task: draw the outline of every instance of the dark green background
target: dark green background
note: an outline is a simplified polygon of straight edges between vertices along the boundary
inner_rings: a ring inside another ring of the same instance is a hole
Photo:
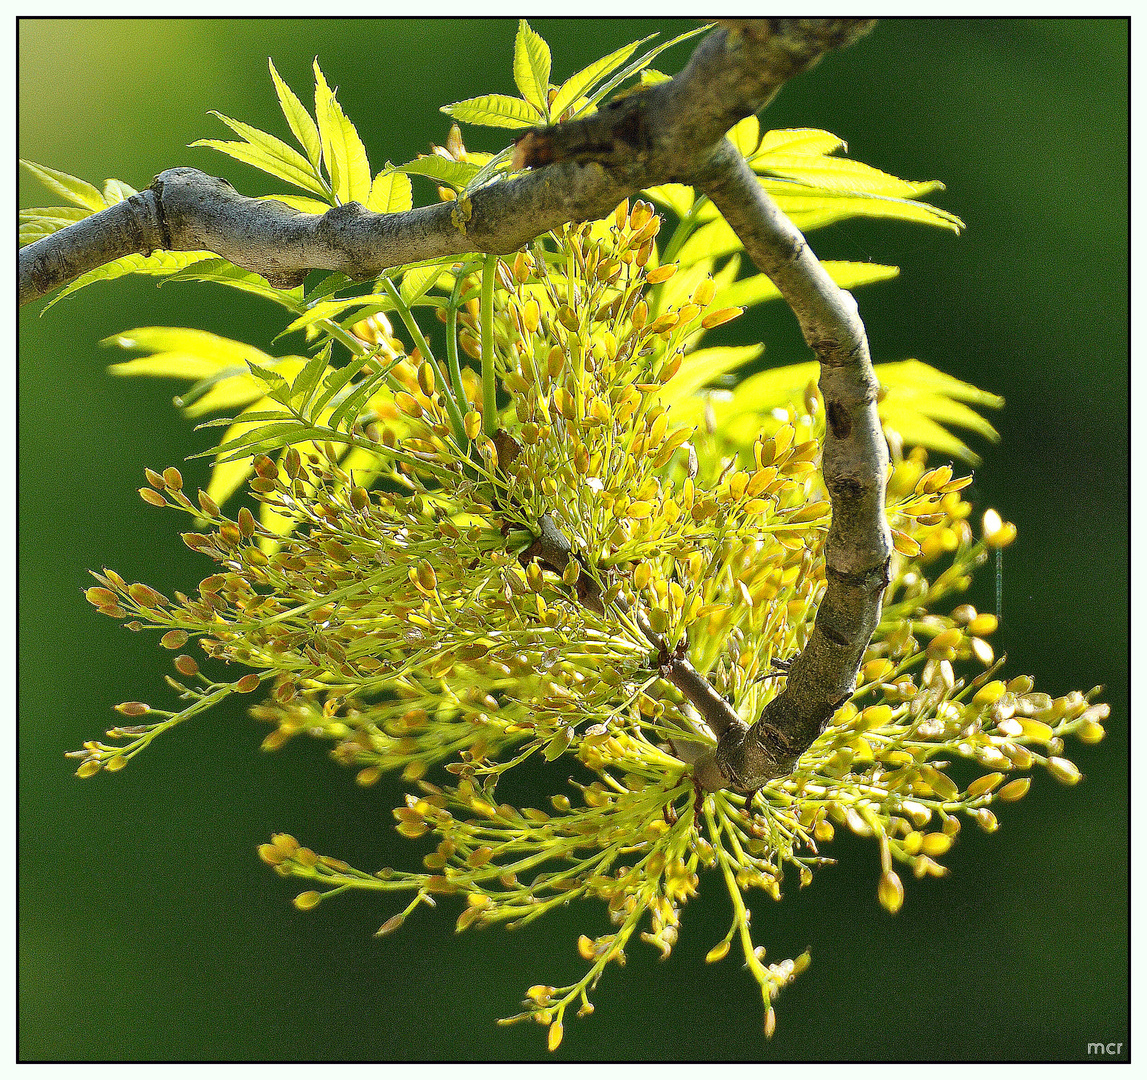
[[[902,277],[858,294],[877,361],[917,357],[1008,398],[1000,446],[985,446],[973,494],[1020,526],[1004,564],[1004,621],[996,645],[1051,694],[1103,683],[1112,708],[1108,739],[1095,748],[1069,747],[1086,780],[1069,791],[1041,774],[1028,798],[1002,810],[996,836],[965,828],[945,881],[908,881],[906,906],[894,919],[876,905],[877,852],[869,842],[835,844],[840,864],[780,903],[755,899],[755,933],[775,960],[812,945],[814,966],[780,999],[777,1037],[765,1044],[757,989],[735,960],[701,962],[728,922],[720,881],[708,879],[685,913],[681,945],[664,965],[640,943],[600,984],[593,1018],[569,1023],[557,1059],[1084,1058],[1088,1041],[1127,1041],[1128,448],[1127,369],[1127,26],[1119,21],[892,21],[786,88],[762,118],[766,127],[823,126],[848,140],[852,156],[909,179],[944,179],[938,201],[968,221],[964,237],[904,225],[844,224],[811,236],[821,256],[898,263]],[[454,934],[450,901],[381,941],[370,935],[394,908],[355,894],[303,915],[288,904],[300,885],[280,880],[255,858],[254,847],[279,829],[363,867],[414,862],[414,848],[393,833],[394,784],[361,791],[318,745],[300,739],[275,756],[258,752],[264,729],[235,708],[165,736],[122,774],[78,782],[62,755],[111,724],[115,701],[163,698],[169,656],[85,604],[86,569],[108,565],[166,591],[192,586],[207,570],[176,538],[183,520],[145,506],[135,493],[145,466],[161,468],[206,444],[170,406],[175,383],[111,378],[99,339],[135,325],[196,325],[264,347],[284,323],[276,308],[221,288],[126,281],[89,289],[39,317],[35,307],[20,314],[20,1034],[24,1058],[528,1059],[545,1055],[541,1029],[495,1027],[529,984],[577,978],[576,935],[605,931],[601,908],[576,908],[522,931]],[[448,131],[438,105],[488,91],[509,92],[513,21],[24,21],[20,25],[20,155],[96,181],[115,175],[142,189],[160,169],[188,164],[226,175],[248,195],[266,190],[261,175],[188,142],[225,135],[209,107],[286,135],[265,67],[268,54],[305,101],[316,53],[376,164],[409,160]],[[674,34],[689,23],[537,20],[553,47],[555,79],[651,29]],[[807,356],[786,310],[753,316],[774,364]],[[22,206],[59,201],[22,180]],[[972,599],[990,610],[994,592],[987,574]],[[658,61],[670,73],[684,64],[688,44]],[[474,148],[498,149],[498,132],[476,131]],[[183,468],[190,485],[205,480],[200,461]]]

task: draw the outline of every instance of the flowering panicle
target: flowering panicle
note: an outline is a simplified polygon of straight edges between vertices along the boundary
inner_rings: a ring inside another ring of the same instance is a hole
[[[1064,740],[1099,741],[1108,708],[1077,692],[1053,699],[1022,676],[1004,680],[990,641],[998,619],[958,601],[975,568],[1016,534],[993,510],[976,533],[963,491],[971,480],[895,439],[887,502],[894,549],[882,618],[861,665],[858,686],[790,772],[749,795],[697,788],[691,765],[716,742],[693,686],[703,684],[749,725],[784,686],[788,662],[806,646],[825,585],[824,546],[832,510],[820,471],[825,412],[814,381],[797,375],[775,401],[722,400],[707,386],[760,351],[698,346],[708,333],[766,295],[738,284],[735,260],[718,267],[713,214],[687,190],[680,228],[659,248],[662,219],[649,201],[624,202],[609,219],[561,228],[508,257],[446,259],[379,280],[376,293],[345,302],[317,297],[297,323],[316,343],[315,354],[219,368],[198,392],[244,406],[216,454],[227,481],[191,499],[176,468],[147,473],[142,499],[192,516],[185,544],[215,564],[193,592],[169,597],[104,569],[87,600],[134,630],[156,630],[174,658],[177,711],[129,701],[116,707],[129,720],[76,752],[79,776],[120,769],[155,737],[234,694],[263,692],[251,715],[272,727],[262,745],[271,751],[301,732],[325,741],[362,786],[399,772],[409,793],[393,815],[403,837],[434,840],[419,869],[358,870],[280,833],[258,850],[266,864],[308,885],[294,903],[306,910],[352,888],[399,894],[399,907],[379,932],[393,932],[416,907],[458,897],[457,928],[524,924],[578,897],[605,903],[610,930],[572,943],[588,968],[572,986],[530,986],[516,1017],[547,1025],[551,1050],[561,1042],[567,1011],[592,1012],[588,995],[610,963],[621,965],[635,936],[668,957],[678,938],[682,909],[707,877],[723,881],[733,907],[729,930],[705,958],[716,963],[737,945],[763,996],[766,1032],[773,1032],[775,995],[809,963],[808,955],[770,963],[751,935],[747,895],[779,899],[787,870],[807,885],[839,827],[875,840],[881,864],[874,893],[891,913],[905,902],[902,874],[935,876],[964,823],[995,831],[994,806],[1021,798],[1037,765],[1069,785],[1080,779]],[[531,758],[559,780],[545,808],[500,800],[503,778]],[[446,356],[437,357],[412,311],[428,305],[445,326]],[[739,136],[755,163],[794,140]],[[246,477],[249,501],[230,517],[219,508],[227,489]],[[456,131],[438,159],[473,167]],[[709,249],[689,238],[698,223],[713,235]],[[334,366],[336,344],[351,358]]]

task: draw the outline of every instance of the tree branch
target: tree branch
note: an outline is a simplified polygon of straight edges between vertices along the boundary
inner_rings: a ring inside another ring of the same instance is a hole
[[[718,739],[717,749],[694,764],[699,787],[748,792],[789,771],[854,686],[858,665],[878,621],[892,547],[883,509],[887,453],[875,407],[876,383],[855,302],[829,279],[797,229],[780,212],[725,134],[738,120],[762,109],[787,80],[815,64],[826,51],[850,44],[869,29],[872,21],[852,19],[728,20],[697,47],[684,71],[674,78],[609,102],[594,116],[524,133],[516,147],[514,167],[535,170],[475,191],[471,198],[382,216],[351,202],[318,216],[302,214],[276,201],[244,198],[225,181],[188,168],[166,170],[147,191],[23,248],[19,258],[19,302],[25,304],[109,261],[135,252],[210,250],[284,288],[300,283],[310,270],[340,271],[362,281],[402,263],[473,252],[506,254],[563,223],[602,218],[625,198],[651,186],[678,180],[703,189],[739,236],[756,265],[774,281],[799,320],[806,340],[821,362],[820,384],[828,420],[822,470],[834,509],[826,547],[827,586],[809,642],[789,670],[785,689],[750,728],[683,657],[670,653],[658,635],[647,632],[663,673],[704,715]],[[542,520],[541,537],[529,553],[562,572],[570,557],[568,541]],[[596,611],[603,603],[596,591],[578,597]]]
[[[888,583],[891,540],[884,507],[888,454],[876,406],[878,384],[871,363],[867,339],[854,299],[832,281],[796,227],[781,212],[737,150],[727,141],[698,182],[737,234],[753,261],[774,283],[798,319],[804,338],[821,363],[819,384],[827,415],[822,471],[832,505],[832,519],[825,547],[827,585],[808,644],[790,666],[784,691],[771,701],[752,728],[730,729],[719,737],[717,750],[696,764],[699,785],[712,790],[729,787],[746,793],[791,770],[837,708],[851,696],[860,662],[879,620],[883,593]]]
[[[595,117],[532,131],[519,143],[519,166],[551,164],[550,168],[484,187],[467,204],[442,203],[397,214],[373,214],[354,202],[319,215],[306,215],[277,202],[242,197],[227,181],[184,167],[161,172],[147,191],[25,247],[19,255],[19,301],[21,306],[118,257],[160,249],[174,251],[209,250],[283,288],[300,283],[310,270],[341,271],[354,280],[365,280],[402,263],[473,252],[506,254],[563,223],[603,218],[623,199],[647,187],[674,180],[689,182],[736,121],[762,108],[786,80],[815,63],[826,50],[848,44],[870,27],[868,21],[851,19],[736,21],[708,36],[695,51],[686,69],[673,79],[607,105]]]

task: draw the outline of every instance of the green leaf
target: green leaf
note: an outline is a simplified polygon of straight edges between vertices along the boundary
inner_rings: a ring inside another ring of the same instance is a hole
[[[707,24],[684,33],[651,49],[636,60],[632,62],[590,95],[589,102],[595,105],[616,87],[627,78],[648,66],[655,57],[675,45],[710,29],[711,25]]]
[[[187,328],[155,326],[133,328],[104,339],[100,344],[117,346],[124,349],[145,350],[154,354],[149,361],[168,356],[179,360],[190,358],[208,365],[205,369],[187,377],[199,378],[225,367],[237,366],[244,368],[249,358],[268,365],[275,362],[273,358],[250,345],[204,331]],[[127,373],[121,370],[125,365],[120,364],[108,369],[117,374]],[[146,374],[168,374],[158,370]],[[135,373],[143,373],[137,368]]]
[[[976,464],[978,456],[962,441],[947,429],[952,426],[964,428],[994,442],[998,436],[990,423],[970,406],[999,408],[1004,400],[916,360],[875,365],[876,377],[886,392],[877,409],[883,426],[898,433],[906,446],[920,446]],[[699,423],[707,409],[711,410],[720,434],[736,445],[748,445],[761,430],[771,430],[774,422],[769,418],[772,410],[801,402],[808,385],[819,378],[819,364],[810,362],[766,370],[747,377],[730,392],[704,393],[681,399],[672,406],[674,423]],[[664,389],[670,390],[682,371]]]
[[[192,417],[248,405],[266,396],[266,380],[253,375],[252,364],[261,372],[272,372],[276,387],[285,384],[284,377],[292,379],[304,363],[302,358],[288,356],[276,359],[251,346],[204,332],[180,328],[152,327],[133,330],[106,340],[128,348],[151,349],[153,355],[113,365],[108,370],[117,375],[139,375],[194,380],[194,385],[175,402]]]
[[[1005,403],[1002,397],[983,390],[918,360],[911,359],[900,362],[886,363],[877,366],[880,381],[889,388],[910,388],[959,401],[965,401],[982,407],[1001,408]]]
[[[433,261],[423,265],[410,267],[403,275],[400,290],[400,295],[408,307],[413,305],[432,287],[446,267],[441,261]]]
[[[198,140],[191,146],[209,146],[256,167],[299,188],[324,196],[328,194],[321,177],[306,158],[281,140],[247,124],[213,110],[212,114],[245,139],[245,143],[225,142],[214,140]]]
[[[463,194],[467,198],[497,174],[507,172],[514,148],[512,145],[492,157],[473,174],[467,182]],[[479,155],[470,155],[471,160],[475,160]]]
[[[305,411],[305,407],[318,384],[320,379],[327,372],[329,360],[329,349],[324,349],[311,358],[294,379],[291,388],[291,399],[300,411]]]
[[[548,120],[548,92],[551,67],[551,55],[549,47],[545,40],[531,28],[525,19],[521,19],[515,41],[513,63],[513,71],[515,82],[524,99],[535,107],[543,120]]]
[[[158,251],[149,256],[138,254],[126,256],[88,272],[72,282],[53,297],[43,308],[41,314],[66,297],[87,286],[100,281],[110,281],[134,273],[164,276],[171,275],[192,264],[203,260],[217,258],[214,253],[205,251],[187,252],[172,252]]]
[[[652,188],[645,189],[643,193],[649,197],[653,202],[670,210],[679,218],[686,217],[695,202],[695,193],[692,187],[676,183],[668,183]]]
[[[637,47],[646,43],[657,35],[651,35],[629,44],[592,63],[566,80],[558,90],[551,106],[551,116],[560,119],[561,114],[585,94],[601,79],[605,77],[627,60]]]
[[[384,371],[376,372],[359,384],[332,410],[327,422],[334,429],[344,425],[348,432],[352,430],[369,398],[382,386],[389,372],[389,368]]]
[[[323,383],[324,391],[314,403],[312,415],[317,415],[361,370],[366,364],[375,358],[375,353],[371,352],[351,359],[344,367],[330,372]]]
[[[379,294],[368,294],[363,296],[330,300],[319,300],[310,304],[307,310],[276,336],[276,340],[296,331],[334,317],[349,309],[376,304],[386,304],[385,308],[379,307],[374,310],[385,310],[393,306],[389,297]]]
[[[228,261],[209,253],[207,258],[173,274],[159,285],[180,281],[210,281],[229,286],[272,301],[295,313],[303,310],[301,299],[302,285],[290,290],[278,289],[270,285],[262,276],[234,265]]]
[[[718,394],[699,394],[681,399],[674,404],[672,418],[675,423],[700,423],[707,408],[712,411],[718,432],[736,444],[743,445],[755,439],[769,413],[802,396],[810,380],[815,383],[819,374],[819,363],[813,361],[760,371],[744,379],[731,391]],[[680,373],[666,387],[671,387]]]
[[[99,211],[105,209],[107,205],[98,189],[88,182],[66,173],[46,167],[25,159],[20,159],[20,163],[46,187],[75,205],[85,207],[93,211]]]
[[[217,456],[220,461],[232,461],[242,457],[251,456],[269,446],[276,448],[304,438],[310,438],[321,433],[302,424],[287,413],[282,413],[283,420],[276,422],[258,422],[245,431],[221,443],[218,447],[188,456],[193,458],[211,456]],[[282,442],[284,436],[292,437]]]
[[[443,106],[441,110],[459,121],[471,124],[495,127],[518,129],[537,125],[543,120],[528,102],[504,94],[489,94]]]
[[[803,232],[843,220],[858,217],[881,218],[942,227],[959,234],[965,224],[956,216],[940,208],[912,200],[883,198],[862,195],[841,197],[801,194],[798,185],[785,186],[783,181],[765,181],[764,186],[774,197],[780,207]]]
[[[411,184],[408,176],[396,170],[392,166],[379,172],[372,184],[370,194],[366,203],[367,209],[377,213],[399,213],[409,211],[413,205]]]
[[[103,198],[108,206],[114,205],[131,197],[138,194],[137,190],[122,181],[114,179],[106,179],[103,193]]]
[[[468,181],[478,172],[479,167],[471,162],[459,162],[436,155],[418,157],[413,161],[397,167],[397,170],[408,174],[426,176],[442,184],[446,184],[458,190],[464,190]]]
[[[86,208],[70,206],[68,207],[52,207],[32,208],[20,210],[19,243],[22,246],[52,234],[75,223],[91,215],[91,211]]]
[[[763,302],[780,298],[780,292],[767,276],[759,274],[735,282],[714,295],[713,306],[719,308],[736,306],[749,307]],[[843,261],[823,261],[822,265],[836,284],[846,290],[896,277],[900,271],[898,267],[872,263],[859,263]]]
[[[688,398],[720,377],[739,368],[760,356],[764,349],[762,344],[757,345],[700,349],[686,356],[676,374],[657,394],[658,401],[668,407]]]
[[[792,180],[796,183],[827,192],[881,196],[895,199],[916,198],[944,188],[938,181],[916,183],[904,181],[865,164],[845,158],[827,157],[813,158],[796,154],[776,153],[757,157],[752,163],[753,170],[761,174]]]
[[[797,152],[810,155],[824,155],[847,149],[845,142],[837,136],[821,129],[805,128],[769,130],[760,140],[756,155],[766,155],[783,148],[787,152],[792,153]]]
[[[280,76],[269,57],[269,67],[283,113],[292,132],[303,148],[314,171],[315,175],[319,175],[321,160],[321,143],[318,129],[314,121],[299,99]]]
[[[316,59],[313,65],[316,79],[316,114],[324,160],[331,178],[331,188],[340,205],[354,200],[364,204],[370,197],[371,178],[369,165],[364,147],[353,124],[347,119],[323,75]]]
[[[761,141],[759,120],[755,114],[751,114],[732,127],[726,136],[745,159],[751,159],[756,151]]]

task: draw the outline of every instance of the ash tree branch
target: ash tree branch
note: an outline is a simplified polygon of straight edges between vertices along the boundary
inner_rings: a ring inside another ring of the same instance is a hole
[[[798,230],[765,191],[741,155],[726,141],[697,181],[739,237],[756,266],[772,280],[798,319],[803,336],[821,364],[819,384],[827,416],[821,472],[832,503],[832,519],[825,547],[827,585],[808,643],[789,668],[785,690],[769,702],[755,725],[732,727],[719,736],[717,750],[697,763],[695,774],[702,788],[753,791],[772,778],[788,773],[834,713],[851,696],[861,659],[880,618],[882,596],[889,580],[891,538],[884,511],[888,453],[877,411],[878,384],[872,368],[867,339],[854,299],[832,281]]]
[[[354,280],[366,280],[402,263],[474,252],[507,254],[562,223],[603,218],[625,198],[644,188],[673,180],[688,181],[735,122],[763,107],[787,79],[815,63],[826,50],[846,45],[869,27],[867,21],[848,19],[735,21],[709,35],[696,49],[686,69],[675,78],[608,105],[593,117],[531,132],[519,142],[518,167],[552,165],[476,191],[464,216],[457,204],[443,203],[398,214],[374,214],[353,202],[319,215],[302,214],[279,202],[242,197],[224,180],[184,167],[160,173],[147,191],[25,247],[19,255],[19,303],[25,304],[114,259],[139,252],[209,250],[283,288],[300,283],[310,270],[341,271]]]
[[[876,383],[855,302],[829,279],[800,234],[777,208],[725,135],[737,121],[762,109],[787,80],[815,65],[826,51],[847,46],[871,28],[871,19],[727,19],[697,47],[685,69],[677,77],[608,103],[594,116],[524,133],[515,149],[514,168],[532,170],[474,192],[467,205],[447,202],[398,214],[374,214],[354,202],[318,215],[305,215],[279,202],[241,197],[227,181],[185,167],[165,171],[147,191],[23,248],[19,260],[19,302],[25,304],[116,258],[136,252],[209,250],[283,288],[300,283],[311,270],[339,271],[363,281],[402,263],[474,252],[505,255],[561,224],[602,218],[629,196],[666,182],[690,183],[706,193],[739,236],[751,258],[778,286],[821,364],[820,384],[828,420],[822,470],[834,509],[826,547],[827,586],[808,644],[790,667],[785,688],[749,727],[703,676],[649,631],[664,679],[674,684],[710,724],[719,744],[693,764],[699,788],[750,792],[790,770],[835,710],[851,694],[861,657],[879,620],[891,548],[883,506],[887,453],[875,407]],[[561,571],[569,561],[569,542],[542,522],[534,556]],[[597,610],[602,597],[589,594],[578,599]]]

